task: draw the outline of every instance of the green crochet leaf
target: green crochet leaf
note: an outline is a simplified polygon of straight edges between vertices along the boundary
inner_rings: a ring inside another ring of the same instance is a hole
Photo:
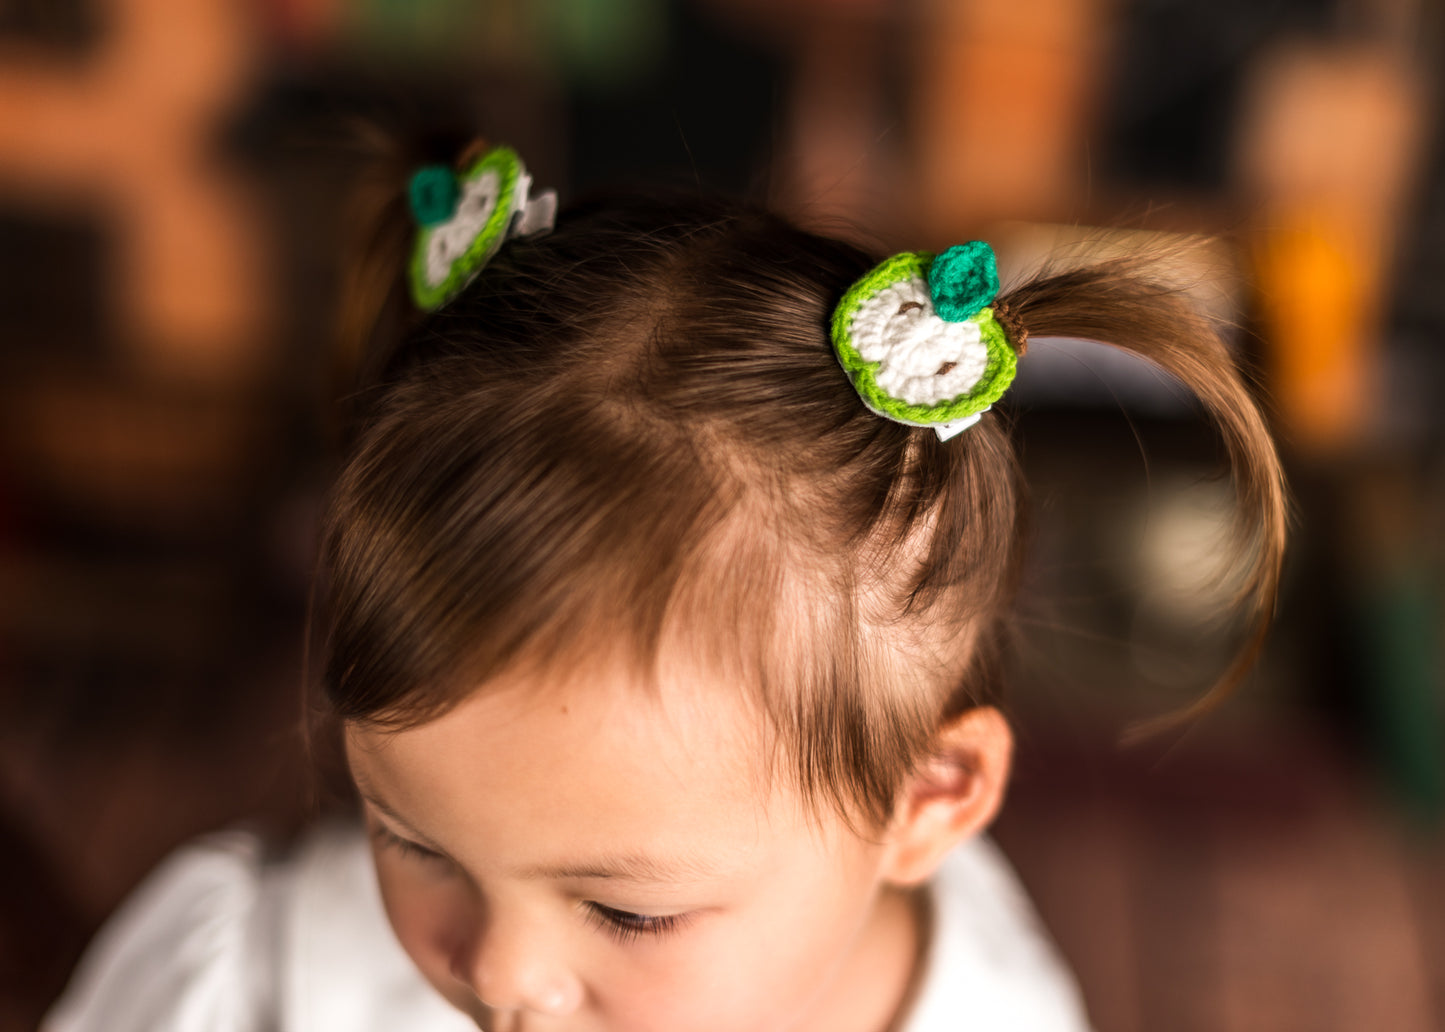
[[[881,363],[865,360],[853,342],[852,325],[862,306],[878,293],[896,283],[917,277],[928,283],[936,258],[929,252],[903,252],[885,260],[850,287],[834,310],[831,328],[832,343],[840,363],[865,405],[876,413],[907,425],[926,426],[953,422],[986,410],[1004,394],[1016,375],[1017,356],[989,306],[975,311],[969,318],[977,323],[988,357],[983,376],[965,393],[934,405],[913,404],[887,394],[877,383],[876,374]]]
[[[994,251],[985,241],[972,241],[964,244],[951,247],[936,257],[929,275],[930,290],[936,313],[945,320],[959,322],[969,319],[993,301],[999,291],[999,281]]]
[[[452,169],[444,165],[429,165],[417,170],[410,180],[408,194],[409,203],[414,219],[420,226],[429,227],[446,221],[454,214],[459,194],[457,179]]]
[[[517,205],[518,182],[525,172],[520,158],[510,147],[498,147],[489,151],[455,178],[459,199],[450,218],[433,225],[423,225],[418,232],[409,267],[411,294],[416,305],[423,310],[434,310],[454,297],[485,265],[502,245]],[[489,172],[494,172],[498,178],[496,202],[485,220],[461,253],[449,263],[445,276],[434,282],[428,275],[428,252],[436,233],[455,232],[458,218],[463,217],[467,186],[479,180]]]

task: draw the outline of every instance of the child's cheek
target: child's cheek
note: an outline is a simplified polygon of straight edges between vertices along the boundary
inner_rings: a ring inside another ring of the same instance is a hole
[[[710,1032],[715,1029],[737,1032],[746,1026],[738,1026],[728,995],[729,975],[726,958],[665,941],[651,944],[631,944],[614,951],[615,957],[592,978],[592,1001],[608,1032]]]
[[[465,947],[468,925],[474,915],[470,894],[462,883],[454,879],[421,879],[404,864],[381,856],[377,864],[378,880],[387,915],[397,940],[427,981],[454,1004],[466,1010],[472,1004],[469,995],[453,973],[454,959]]]
[[[594,969],[591,981],[592,1002],[607,1032],[767,1032],[788,1027],[806,1005],[807,985],[820,975],[778,943],[770,947],[753,939],[741,941],[724,933],[713,935],[695,927],[669,939],[614,947],[607,962]]]

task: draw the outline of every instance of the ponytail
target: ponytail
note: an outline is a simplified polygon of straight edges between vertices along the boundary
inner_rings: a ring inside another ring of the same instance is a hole
[[[1223,439],[1236,493],[1235,517],[1230,540],[1233,569],[1245,571],[1235,601],[1250,620],[1247,635],[1230,664],[1201,697],[1181,711],[1134,725],[1125,738],[1136,739],[1186,723],[1212,710],[1233,692],[1258,656],[1275,609],[1287,529],[1288,505],[1282,467],[1268,428],[1217,328],[1180,288],[1148,279],[1136,262],[1122,259],[1044,277],[1019,287],[1000,299],[1033,337],[1081,338],[1104,343],[1144,358],[1175,377],[1196,396]]]
[[[346,230],[342,238],[341,283],[328,376],[330,395],[341,401],[337,430],[340,443],[346,444],[372,390],[390,370],[399,346],[421,316],[408,294],[405,274],[418,227],[406,198],[409,179],[419,166],[474,153],[482,141],[452,131],[406,139],[364,122],[353,128],[347,149],[354,154],[360,167],[350,186],[345,212]]]

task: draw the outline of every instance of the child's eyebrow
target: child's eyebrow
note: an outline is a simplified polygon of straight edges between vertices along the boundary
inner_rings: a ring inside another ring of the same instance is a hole
[[[571,879],[578,880],[601,879],[640,882],[664,882],[691,879],[715,878],[722,873],[716,864],[699,856],[681,855],[663,858],[641,853],[632,853],[586,861],[530,865],[514,872],[523,879]]]
[[[641,853],[631,853],[592,860],[530,865],[514,870],[514,876],[530,880],[607,880],[639,882],[662,882],[716,878],[725,872],[713,861],[698,855],[682,854],[663,858]],[[353,771],[353,780],[362,799],[414,839],[416,843],[443,855],[445,851],[413,827],[378,795],[360,772]]]
[[[357,772],[353,771],[353,778],[361,799],[413,838],[418,844],[439,853],[445,852],[427,837],[423,835],[375,793],[368,782]]]

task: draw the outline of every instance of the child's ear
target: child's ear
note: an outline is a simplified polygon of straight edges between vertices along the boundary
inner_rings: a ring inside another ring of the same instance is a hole
[[[890,883],[902,886],[918,884],[929,878],[950,849],[987,827],[1002,803],[1011,764],[1013,740],[1009,725],[998,710],[988,706],[969,709],[944,725],[938,732],[930,754],[904,785],[888,829],[883,876]]]

